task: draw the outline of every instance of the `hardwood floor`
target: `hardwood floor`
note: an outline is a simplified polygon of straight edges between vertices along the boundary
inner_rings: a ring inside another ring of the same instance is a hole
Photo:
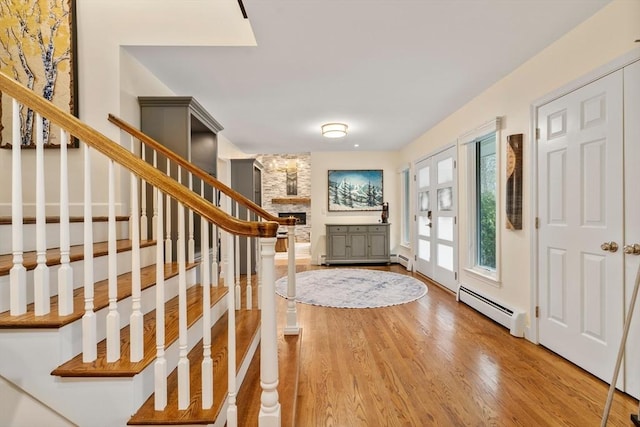
[[[297,304],[299,323],[304,330],[296,414],[298,427],[412,426],[599,426],[608,389],[608,385],[546,349],[523,339],[512,337],[506,329],[456,301],[452,293],[430,282],[428,294],[418,301],[394,307],[371,309],[337,309]],[[609,426],[630,426],[630,414],[637,412],[637,400],[617,392],[609,419]],[[393,265],[382,269],[409,275],[401,266]],[[279,318],[284,319],[285,301],[278,297]],[[287,267],[278,263],[276,277],[285,276]],[[320,267],[308,265],[298,265],[297,272]]]

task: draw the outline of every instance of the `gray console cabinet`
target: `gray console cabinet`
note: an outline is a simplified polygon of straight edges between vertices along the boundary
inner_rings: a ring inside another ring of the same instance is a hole
[[[390,263],[390,251],[389,224],[326,224],[326,257],[325,261],[326,265],[335,264],[381,263]]]

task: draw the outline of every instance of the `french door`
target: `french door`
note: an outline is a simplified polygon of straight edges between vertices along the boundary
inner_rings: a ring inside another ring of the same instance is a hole
[[[538,145],[539,238],[538,242],[540,319],[538,324],[540,343],[607,382],[611,380],[622,332],[624,309],[624,253],[622,249],[624,240],[623,109],[623,74],[620,70],[540,107],[538,111],[539,140]]]
[[[453,146],[416,163],[416,197],[417,203],[416,216],[416,267],[417,271],[455,292],[457,288],[457,261],[458,257],[457,232],[457,147]]]

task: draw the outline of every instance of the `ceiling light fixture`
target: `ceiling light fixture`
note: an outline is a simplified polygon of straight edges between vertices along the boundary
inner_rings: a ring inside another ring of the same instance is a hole
[[[346,136],[348,125],[341,123],[328,123],[321,126],[322,134],[324,137],[331,138],[340,138]]]

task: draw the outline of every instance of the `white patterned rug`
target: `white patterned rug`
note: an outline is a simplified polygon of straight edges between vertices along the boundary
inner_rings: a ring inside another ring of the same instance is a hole
[[[382,307],[402,304],[417,300],[427,293],[427,288],[425,284],[415,278],[401,274],[377,270],[341,268],[335,269],[323,269],[306,271],[296,274],[297,302],[315,305],[340,308],[369,308]],[[276,294],[286,298],[288,280],[286,276],[276,280]]]

